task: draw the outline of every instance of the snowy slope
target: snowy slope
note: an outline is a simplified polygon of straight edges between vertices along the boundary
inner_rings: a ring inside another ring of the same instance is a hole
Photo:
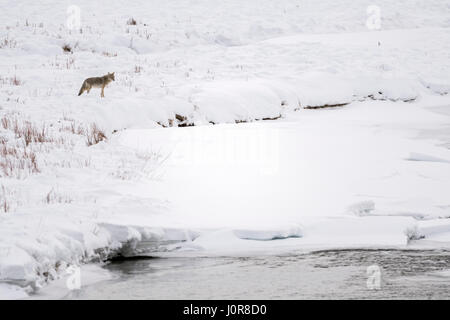
[[[368,1],[236,1],[133,1],[125,5],[120,1],[5,1],[0,2],[0,165],[0,292],[0,298],[21,296],[15,285],[32,290],[62,275],[69,264],[79,264],[115,254],[134,255],[141,242],[150,243],[155,254],[197,252],[204,254],[297,250],[328,247],[391,246],[423,245],[446,246],[450,243],[450,156],[449,99],[450,81],[450,1],[377,1],[382,17],[380,30],[369,30],[366,25]],[[117,80],[106,88],[103,100],[98,89],[77,97],[83,79],[115,71]],[[67,28],[68,7],[74,3],[80,8],[81,28]],[[181,129],[178,125],[196,125]]]

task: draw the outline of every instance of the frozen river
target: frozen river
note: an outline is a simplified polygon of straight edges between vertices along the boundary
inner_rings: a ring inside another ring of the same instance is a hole
[[[114,261],[103,267],[113,274],[113,279],[91,285],[70,293],[65,298],[72,299],[265,299],[450,299],[450,252],[438,250],[423,251],[413,250],[334,250],[274,256],[230,257],[148,258]],[[377,280],[379,270],[379,287]]]

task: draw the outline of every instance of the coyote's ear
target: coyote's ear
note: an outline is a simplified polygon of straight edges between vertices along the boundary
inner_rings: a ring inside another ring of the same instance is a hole
[[[116,73],[114,72],[110,74],[114,75]]]

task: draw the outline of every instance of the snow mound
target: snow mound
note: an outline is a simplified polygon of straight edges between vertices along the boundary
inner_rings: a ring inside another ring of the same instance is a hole
[[[421,153],[411,152],[408,158],[406,158],[406,160],[413,161],[418,161],[433,162],[450,163],[450,161],[448,160],[433,156]]]
[[[409,230],[410,238],[412,240],[418,240],[422,239],[444,243],[450,243],[450,222],[446,219],[438,219],[434,220],[424,221],[413,229]]]
[[[261,119],[269,118],[279,118],[281,115],[281,100],[277,93],[273,91],[270,87],[258,82],[230,81],[218,81],[203,86],[201,90],[193,95],[192,101],[196,109],[209,123],[238,122],[244,122]]]
[[[2,234],[1,238],[2,242],[0,249],[0,281],[5,281],[22,287],[39,288],[48,281],[57,279],[64,270],[71,264],[78,265],[83,262],[108,259],[117,255],[126,256],[131,256],[138,253],[137,247],[142,242],[153,243],[156,247],[159,243],[168,242],[179,242],[190,241],[199,235],[195,232],[182,229],[170,228],[166,229],[151,227],[120,225],[108,223],[94,223],[87,221],[65,223],[64,227],[54,227],[45,233],[37,234],[24,234],[22,238],[18,239],[9,235]]]
[[[298,226],[289,226],[284,228],[275,228],[266,230],[248,229],[241,229],[233,230],[234,234],[240,239],[253,240],[274,240],[290,238],[300,238],[303,234],[301,228]]]
[[[347,208],[347,212],[354,215],[359,216],[363,216],[370,215],[375,209],[375,205],[374,201],[370,200],[366,200],[368,201],[363,201],[356,203],[352,205]]]

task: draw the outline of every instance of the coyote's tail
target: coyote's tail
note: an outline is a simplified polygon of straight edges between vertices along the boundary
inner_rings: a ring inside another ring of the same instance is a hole
[[[85,82],[83,82],[83,83],[78,94],[79,97],[84,91],[85,89]]]

